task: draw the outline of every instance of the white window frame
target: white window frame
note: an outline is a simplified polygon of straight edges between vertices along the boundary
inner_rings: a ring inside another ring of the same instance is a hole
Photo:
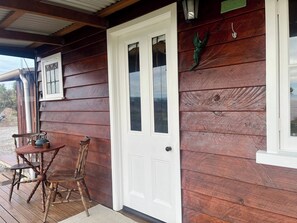
[[[62,58],[61,53],[57,53],[52,55],[41,59],[41,66],[42,86],[42,97],[41,101],[55,100],[59,100],[64,99],[63,81],[62,66]],[[59,93],[54,94],[50,94],[47,92],[47,88],[46,83],[47,83],[46,78],[46,74],[45,69],[46,65],[47,65],[58,62],[58,69],[59,75],[58,73],[59,79],[59,86],[60,90]]]
[[[256,162],[258,163],[278,166],[292,168],[297,168],[297,138],[290,136],[289,120],[290,116],[289,109],[290,104],[288,92],[289,92],[288,61],[288,37],[289,31],[288,22],[288,0],[265,0],[266,39],[266,103],[267,151],[259,150],[256,155]]]

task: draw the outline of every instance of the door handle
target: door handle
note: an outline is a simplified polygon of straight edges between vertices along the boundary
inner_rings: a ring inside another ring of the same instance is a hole
[[[168,152],[171,151],[172,151],[172,147],[168,146],[164,149]]]

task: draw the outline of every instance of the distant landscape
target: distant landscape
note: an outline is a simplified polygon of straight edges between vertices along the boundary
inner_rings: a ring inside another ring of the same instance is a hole
[[[14,147],[13,143],[12,134],[17,133],[18,129],[17,124],[18,126],[17,117],[17,109],[16,92],[16,88],[15,83],[12,88],[7,89],[5,85],[4,84],[0,84],[0,155],[12,153]]]

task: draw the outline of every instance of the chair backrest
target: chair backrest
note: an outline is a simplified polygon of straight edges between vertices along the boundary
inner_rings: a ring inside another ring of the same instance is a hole
[[[19,147],[21,145],[27,145],[27,144],[31,143],[32,140],[35,140],[39,138],[40,137],[46,137],[47,133],[45,132],[41,132],[39,133],[31,133],[17,134],[13,134],[12,136],[14,140],[15,149]],[[17,154],[17,161],[19,164],[19,157]]]
[[[90,142],[90,138],[86,136],[84,140],[80,141],[80,145],[78,157],[75,170],[75,177],[80,177],[85,175],[85,166],[88,153],[89,146]]]

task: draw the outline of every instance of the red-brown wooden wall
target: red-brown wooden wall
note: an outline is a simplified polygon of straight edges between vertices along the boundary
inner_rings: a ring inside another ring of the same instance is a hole
[[[266,148],[265,63],[265,8],[264,0],[247,0],[247,7],[220,15],[220,0],[211,1],[200,1],[199,19],[189,24],[184,21],[180,3],[178,3],[179,18],[178,25],[179,71],[181,149],[183,223],[200,222],[255,222],[264,223],[297,222],[297,170],[256,164],[255,157],[257,150]],[[53,165],[62,167],[73,165],[77,150],[78,141],[85,135],[92,137],[90,152],[87,165],[87,181],[94,199],[110,207],[112,206],[108,92],[106,38],[105,32],[100,33],[84,32],[80,31],[69,37],[67,46],[58,49],[42,51],[40,57],[62,51],[63,57],[65,101],[40,102],[40,116],[41,130],[47,131],[51,140],[65,142],[67,149],[62,150]],[[119,12],[109,18],[111,26],[129,20],[173,1],[161,0],[153,4],[149,1],[142,1],[126,11]],[[209,42],[201,58],[200,65],[193,71],[188,71],[193,62],[193,37],[197,31],[202,39],[206,30],[210,31]],[[231,22],[239,38],[233,39],[231,35]]]
[[[65,99],[58,101],[44,101],[39,103],[40,107],[40,127],[41,131],[46,131],[51,142],[60,142],[65,144],[66,148],[60,151],[52,166],[56,168],[64,168],[75,165],[76,158],[80,140],[85,136],[91,137],[91,141],[90,146],[86,169],[87,173],[86,182],[91,193],[92,198],[107,206],[112,207],[111,161],[110,156],[110,137],[109,106],[108,97],[106,36],[105,32],[89,32],[83,30],[75,35],[73,39],[69,38],[68,42],[64,47],[46,51],[40,57],[58,52],[62,52],[62,57],[64,81],[64,93]],[[39,81],[42,77],[39,73]],[[41,82],[39,88],[42,89]],[[38,69],[40,72],[40,63]]]
[[[180,109],[181,147],[183,210],[183,218],[185,223],[198,222],[278,222],[297,222],[297,171],[292,169],[275,167],[256,164],[255,157],[257,149],[266,149],[265,92],[265,74],[265,0],[247,0],[247,7],[220,15],[220,1],[213,1],[209,2],[201,1],[200,18],[197,22],[189,24],[180,19],[178,36],[179,40]],[[192,40],[196,31],[203,37],[203,32],[210,30],[210,36],[208,44],[201,58],[201,63],[194,72],[188,71],[192,64],[193,48]],[[233,39],[231,35],[231,22],[239,38]]]

